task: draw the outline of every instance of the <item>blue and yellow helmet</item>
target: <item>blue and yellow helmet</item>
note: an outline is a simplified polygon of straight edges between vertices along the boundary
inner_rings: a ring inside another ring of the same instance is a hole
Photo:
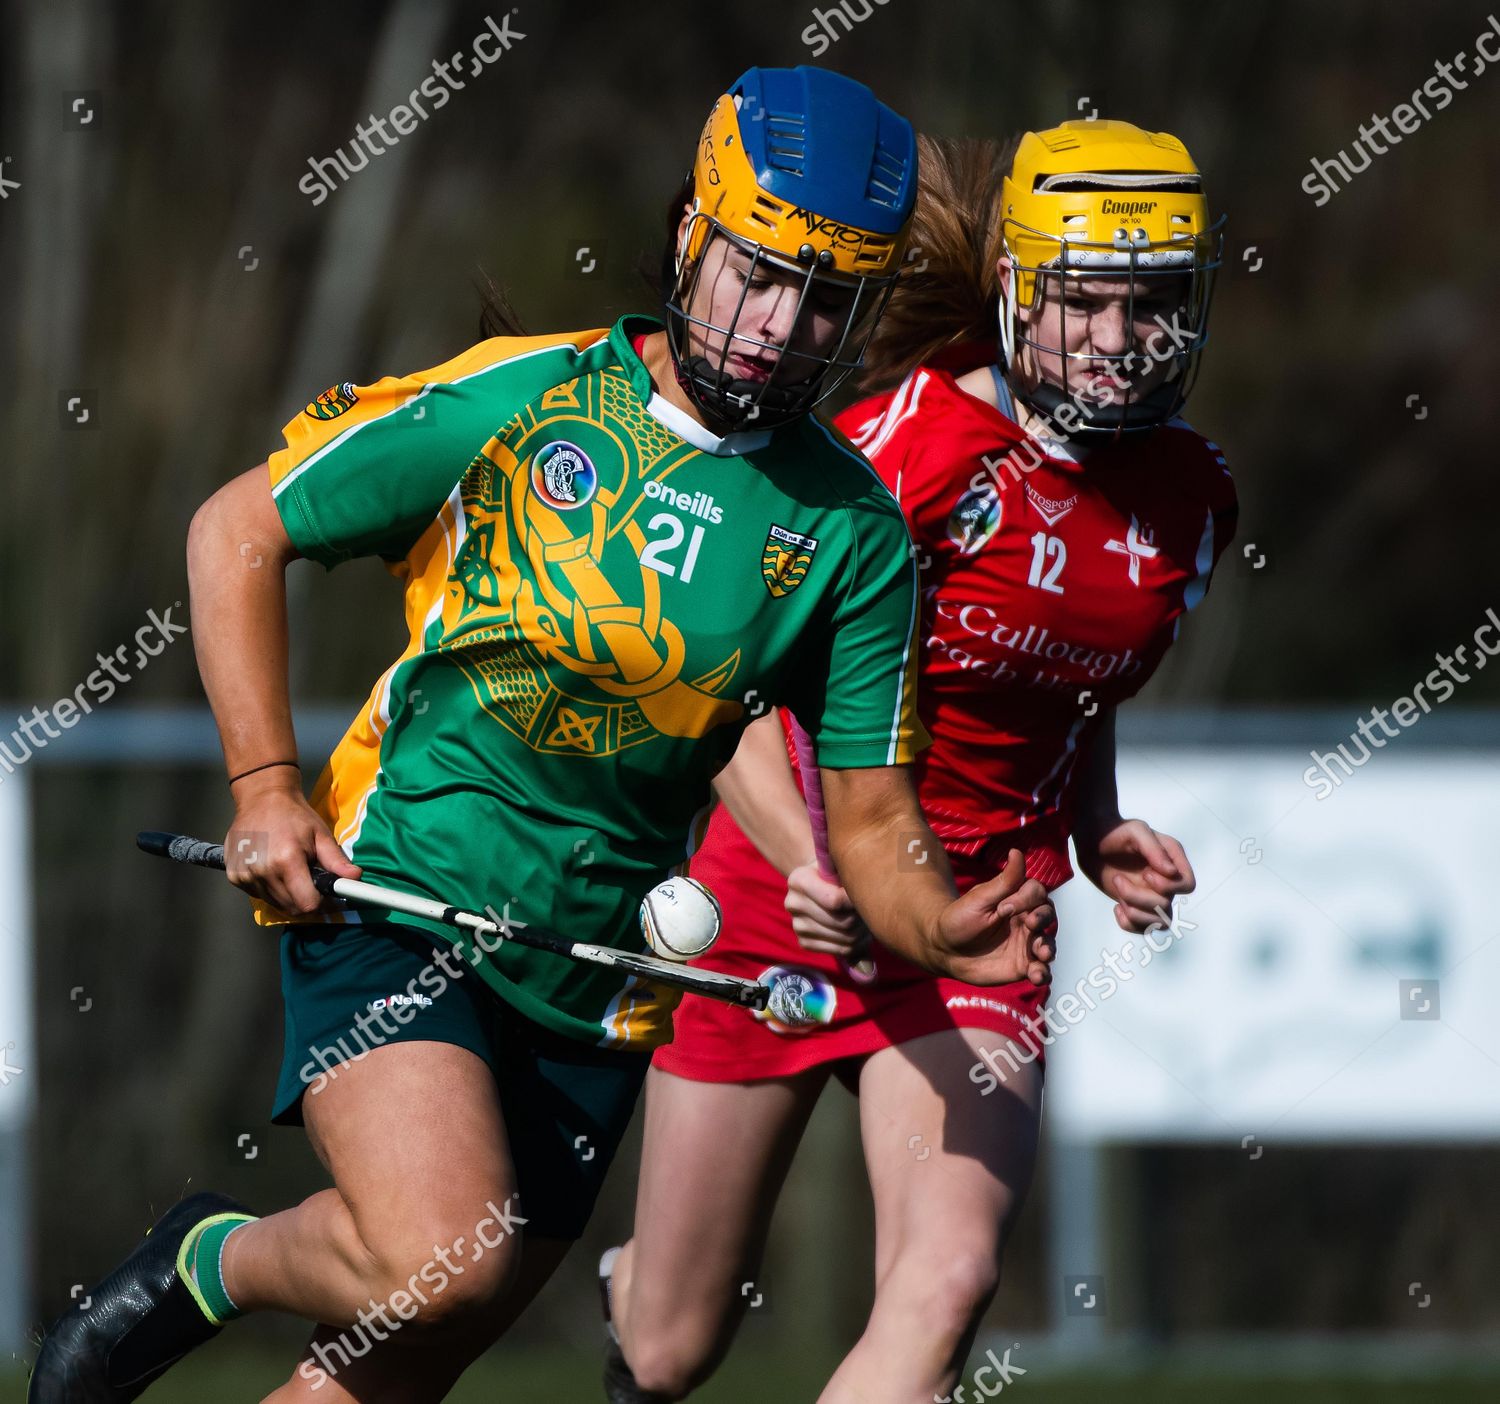
[[[813,66],[790,69],[751,68],[715,102],[695,152],[688,215],[672,250],[666,281],[667,326],[680,384],[701,411],[720,427],[769,427],[808,412],[859,367],[866,345],[900,271],[917,190],[917,145],[911,125],[857,81]],[[746,295],[755,276],[773,278],[794,290],[798,299],[789,332],[776,344],[737,330]],[[735,252],[744,286],[733,316],[720,325],[695,310],[695,294],[721,240],[726,258]],[[836,309],[835,334],[816,349],[802,344],[812,307]],[[735,379],[727,363],[732,354],[777,361],[767,380]]]

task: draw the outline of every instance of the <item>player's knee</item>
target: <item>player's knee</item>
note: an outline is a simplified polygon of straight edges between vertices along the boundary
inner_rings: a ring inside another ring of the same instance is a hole
[[[715,1363],[664,1342],[646,1346],[632,1357],[630,1365],[638,1387],[650,1400],[675,1401],[685,1399],[712,1374]]]
[[[711,1376],[728,1347],[717,1322],[694,1313],[682,1313],[669,1320],[655,1318],[656,1324],[643,1331],[631,1330],[629,1364],[638,1386],[648,1396],[673,1401],[685,1398]]]
[[[899,1293],[901,1312],[921,1322],[923,1333],[934,1339],[958,1342],[967,1334],[991,1302],[999,1282],[999,1255],[961,1246],[950,1253],[928,1254],[897,1264],[896,1271],[888,1275],[881,1290]]]
[[[502,1302],[513,1284],[519,1265],[519,1235],[475,1235],[474,1225],[453,1230],[441,1222],[429,1222],[426,1232],[409,1230],[370,1247],[365,1276],[370,1297],[415,1330],[452,1329],[473,1324]]]

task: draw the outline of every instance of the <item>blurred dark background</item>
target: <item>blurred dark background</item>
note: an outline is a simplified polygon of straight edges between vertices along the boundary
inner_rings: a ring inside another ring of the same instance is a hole
[[[603,326],[625,310],[655,310],[634,266],[658,249],[664,210],[712,101],[744,67],[814,61],[810,32],[840,33],[817,60],[862,79],[927,132],[997,136],[1097,111],[1182,136],[1230,225],[1209,350],[1188,417],[1225,450],[1242,498],[1241,532],[1206,605],[1135,709],[1336,707],[1349,718],[1410,688],[1494,601],[1493,381],[1500,76],[1485,73],[1321,208],[1300,186],[1313,158],[1333,156],[1488,27],[1484,4],[888,0],[845,35],[834,3],[674,4],[525,0],[512,11],[432,0],[218,6],[13,0],[0,11],[0,175],[15,183],[0,206],[0,472],[0,719],[72,692],[105,653],[186,593],[183,536],[200,501],[279,445],[279,427],[328,384],[431,367],[478,340],[476,278],[493,274],[536,332]],[[302,1134],[266,1125],[281,1039],[275,950],[227,888],[141,859],[129,839],[142,826],[221,835],[231,814],[221,774],[197,758],[174,765],[86,751],[84,734],[82,725],[32,774],[39,1100],[32,1147],[33,1222],[0,1227],[30,1245],[30,1317],[50,1317],[191,1180],[276,1208],[323,1183]],[[1121,1319],[1163,1339],[1188,1330],[1495,1331],[1496,1151],[1481,1146],[1291,1151],[1268,1173],[1226,1150],[1171,1146],[1113,1152],[1111,1184],[1159,1229],[1124,1247],[1141,1287]],[[832,1091],[792,1179],[767,1275],[771,1310],[750,1322],[739,1354],[833,1362],[861,1327],[870,1294],[869,1214],[851,1103]],[[293,569],[294,693],[301,707],[349,713],[404,642],[398,586],[371,562]],[[412,133],[316,206],[298,187],[311,158],[326,157],[507,12],[514,44]],[[582,1250],[501,1350],[593,1352],[592,1255],[629,1225],[632,1141]],[[992,1320],[1007,1332],[1045,1323],[1045,1188],[1026,1211]],[[115,710],[202,704],[190,647],[176,643],[129,685]],[[1385,1266],[1396,1240],[1448,1286],[1417,1322]],[[297,1329],[257,1320],[237,1330],[290,1362]],[[1484,718],[1500,678],[1485,674],[1450,705]]]

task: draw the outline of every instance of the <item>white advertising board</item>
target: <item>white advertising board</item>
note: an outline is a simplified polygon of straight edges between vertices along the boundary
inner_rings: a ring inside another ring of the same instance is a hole
[[[1309,753],[1289,748],[1150,748],[1122,751],[1119,772],[1122,810],[1182,839],[1199,883],[1174,931],[1157,934],[1158,954],[1116,927],[1110,903],[1080,875],[1057,894],[1063,932],[1052,1001],[1082,982],[1080,995],[1051,1020],[1047,1112],[1051,1133],[1072,1140],[1213,1140],[1254,1147],[1277,1140],[1492,1139],[1500,1134],[1500,905],[1496,901],[1500,751],[1378,752],[1321,800],[1303,779]]]
[[[0,891],[0,1133],[20,1127],[28,1117],[34,1094],[35,1043],[32,1034],[32,942],[31,863],[28,796],[24,772],[0,776]]]

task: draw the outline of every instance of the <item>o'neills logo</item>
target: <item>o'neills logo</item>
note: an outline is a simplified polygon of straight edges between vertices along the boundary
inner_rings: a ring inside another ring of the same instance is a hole
[[[1106,214],[1113,214],[1130,216],[1148,213],[1156,207],[1157,201],[1125,201],[1106,198],[1102,204],[1102,212]]]
[[[643,495],[654,500],[660,500],[688,514],[702,518],[715,525],[723,520],[723,510],[716,502],[712,495],[701,492],[690,493],[677,491],[657,480],[648,480],[642,486]]]

